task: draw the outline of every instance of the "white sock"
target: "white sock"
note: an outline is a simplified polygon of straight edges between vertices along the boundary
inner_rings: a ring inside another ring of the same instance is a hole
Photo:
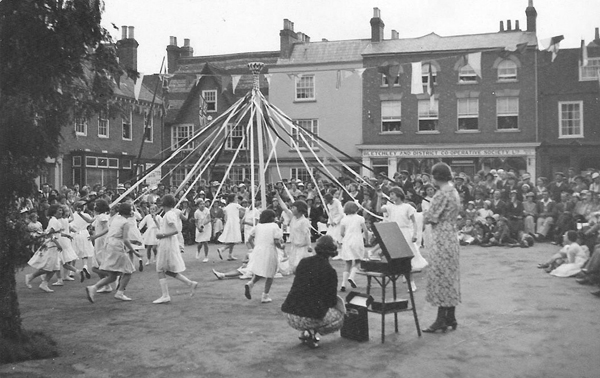
[[[342,285],[340,286],[345,287],[345,285],[349,277],[349,272],[343,272],[343,276]]]
[[[159,281],[161,288],[162,293],[162,297],[169,297],[168,284],[168,283],[166,278],[160,278]]]
[[[352,267],[348,278],[354,281],[355,276],[357,269],[356,267]]]

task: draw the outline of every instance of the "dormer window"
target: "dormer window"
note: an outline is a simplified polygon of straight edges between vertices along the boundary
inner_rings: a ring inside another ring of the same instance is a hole
[[[468,64],[460,68],[459,73],[459,83],[476,83],[477,81],[477,75],[475,71],[475,70]]]
[[[498,81],[517,81],[517,64],[511,60],[506,59],[498,64]]]

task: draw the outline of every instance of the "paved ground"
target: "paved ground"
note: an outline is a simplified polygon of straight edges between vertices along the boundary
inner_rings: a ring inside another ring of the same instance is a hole
[[[551,277],[535,267],[558,248],[548,244],[538,244],[533,249],[464,247],[461,252],[462,305],[457,309],[458,330],[440,334],[417,336],[411,312],[399,314],[400,333],[393,334],[393,317],[388,315],[386,344],[380,344],[380,317],[369,314],[371,341],[360,343],[341,338],[338,334],[323,336],[320,349],[312,350],[299,343],[296,331],[288,327],[279,309],[294,277],[276,278],[272,290],[273,304],[260,304],[261,285],[255,288],[255,299],[248,301],[243,296],[243,282],[238,279],[219,281],[210,272],[211,267],[223,271],[238,267],[238,262],[214,261],[205,264],[193,258],[193,247],[188,247],[184,256],[188,267],[187,275],[200,282],[202,287],[192,299],[179,281],[170,280],[172,303],[168,305],[154,305],[150,302],[161,295],[156,275],[151,268],[134,275],[127,294],[135,299],[128,303],[117,301],[110,295],[98,294],[97,304],[90,304],[85,297],[83,283],[72,282],[48,295],[35,288],[29,291],[23,284],[23,271],[18,275],[20,304],[24,325],[27,329],[43,330],[51,335],[60,345],[60,357],[50,360],[41,360],[0,366],[0,376],[7,377],[317,377],[600,377],[600,299],[589,294],[590,287],[578,285],[574,280]],[[434,321],[436,309],[424,302],[424,275],[418,275],[416,298],[418,314],[423,327]],[[359,291],[365,291],[366,278],[358,277]],[[333,264],[341,278],[342,262],[334,260]],[[243,254],[241,245],[236,250],[238,257]]]

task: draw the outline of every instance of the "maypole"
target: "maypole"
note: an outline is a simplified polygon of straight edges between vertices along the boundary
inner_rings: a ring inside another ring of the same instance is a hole
[[[259,112],[256,112],[257,116],[256,128],[257,132],[257,139],[259,171],[259,184],[261,196],[262,209],[266,209],[267,204],[266,197],[266,186],[264,170],[264,156],[263,133],[262,126],[263,128],[263,118],[258,116]],[[249,69],[252,71],[254,80],[252,92],[252,102],[255,107],[259,108],[260,104],[259,100],[260,96],[260,72],[264,66],[264,63],[260,62],[252,62],[248,64]],[[254,170],[254,160],[251,163],[251,169]],[[251,185],[255,185],[253,181]]]

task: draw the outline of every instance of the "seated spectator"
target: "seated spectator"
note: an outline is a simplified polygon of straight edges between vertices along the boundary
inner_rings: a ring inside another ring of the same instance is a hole
[[[460,230],[458,234],[458,238],[461,246],[475,244],[476,240],[477,232],[471,219],[467,219],[465,224]]]
[[[525,197],[527,199],[523,203],[523,213],[524,217],[523,222],[523,231],[528,234],[535,235],[535,226],[538,214],[537,205],[534,201],[534,196],[535,196],[533,192],[528,192]]]
[[[559,245],[563,245],[563,236],[567,231],[576,229],[576,222],[573,213],[574,208],[575,204],[571,201],[569,192],[562,192],[561,195],[561,199],[559,203],[557,203],[557,215],[556,224],[554,230],[554,240],[551,244]]]
[[[570,185],[573,192],[579,193],[584,190],[588,190],[588,186],[581,175],[578,175],[574,177],[574,182]]]
[[[492,202],[488,200],[484,200],[483,208],[479,209],[478,209],[477,213],[476,222],[482,223],[482,224],[486,223],[486,218],[489,217],[493,216],[494,212],[490,209],[491,203]]]
[[[501,195],[502,195],[500,190],[495,190],[493,193],[493,198],[491,202],[491,206],[490,209],[494,212],[492,213],[497,214],[500,216],[504,216],[506,211],[506,203],[501,199]]]
[[[536,238],[538,241],[543,240],[547,237],[551,229],[555,222],[557,216],[556,209],[556,204],[550,197],[550,193],[546,190],[542,192],[542,199],[538,202],[537,206],[538,210],[538,215],[536,231]]]
[[[506,217],[508,220],[508,225],[511,233],[511,237],[515,239],[518,237],[519,232],[524,231],[524,225],[523,221],[524,215],[524,209],[522,203],[518,198],[517,190],[512,190],[510,193],[510,201],[507,206],[506,213]]]
[[[577,242],[578,236],[576,231],[571,230],[564,233],[563,238],[564,247],[559,252],[555,254],[545,263],[539,264],[537,268],[545,269],[546,272],[558,277],[570,277],[579,273],[582,267],[589,257],[589,249],[585,246],[580,246]]]
[[[516,239],[512,238],[511,235],[507,219],[503,217],[499,217],[496,223],[496,225],[492,232],[492,236],[487,243],[481,245],[485,247],[494,246],[517,246],[519,245]]]

